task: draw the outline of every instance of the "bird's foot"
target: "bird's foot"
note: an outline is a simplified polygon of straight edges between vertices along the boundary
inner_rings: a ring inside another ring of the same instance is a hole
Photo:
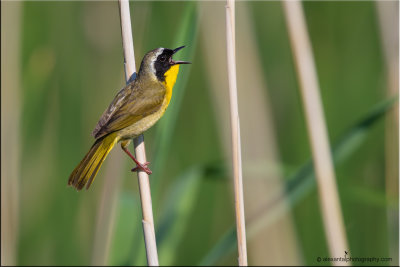
[[[151,162],[146,162],[142,164],[137,164],[137,166],[130,171],[134,172],[139,171],[143,171],[147,173],[148,175],[152,174],[152,171],[147,167],[150,163]]]

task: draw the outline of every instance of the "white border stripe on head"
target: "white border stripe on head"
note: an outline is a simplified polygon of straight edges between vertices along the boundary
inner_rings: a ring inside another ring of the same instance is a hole
[[[162,54],[164,50],[164,48],[160,47],[155,55],[152,59],[151,62],[152,60],[152,64],[150,64],[151,70],[155,75],[156,71],[154,65],[155,62],[158,57],[158,56]]]

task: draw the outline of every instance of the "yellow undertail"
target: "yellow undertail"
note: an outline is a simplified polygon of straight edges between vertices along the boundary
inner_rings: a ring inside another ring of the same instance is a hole
[[[114,146],[119,140],[119,138],[116,133],[112,133],[99,139],[94,143],[89,151],[75,169],[74,169],[69,178],[68,185],[75,187],[77,190],[81,190],[86,184],[86,189],[88,189],[92,183],[106,157]]]

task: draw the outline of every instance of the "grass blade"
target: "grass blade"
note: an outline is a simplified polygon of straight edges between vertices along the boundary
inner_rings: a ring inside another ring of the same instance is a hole
[[[122,192],[119,196],[116,214],[116,221],[114,229],[113,238],[111,241],[110,254],[110,260],[105,264],[110,265],[129,265],[129,260],[132,254],[132,243],[134,239],[134,234],[139,234],[141,235],[140,231],[136,231],[132,226],[132,222],[140,221],[140,212],[138,208],[137,210],[139,200],[137,195],[135,195],[131,192]],[[140,223],[136,225],[140,228]]]
[[[170,191],[167,196],[163,210],[164,212],[159,223],[159,226],[157,230],[157,238],[159,243],[160,259],[161,262],[166,265],[173,265],[175,261],[175,257],[179,255],[178,250],[179,245],[189,224],[190,216],[196,203],[198,193],[200,188],[199,184],[203,175],[202,169],[198,167],[194,167],[181,175],[171,187]]]
[[[284,205],[284,198],[287,197],[290,208],[294,206],[315,188],[315,175],[311,158],[300,167],[299,170],[289,177],[286,186],[286,194],[278,196],[268,202],[257,214],[262,214],[255,217],[250,216],[248,222],[249,238],[257,233],[257,230],[261,228],[256,224],[261,224],[264,226],[274,221],[289,208],[287,205]],[[336,165],[345,160],[361,146],[366,139],[368,132],[374,124],[380,120],[393,106],[397,102],[397,97],[383,101],[372,108],[368,114],[343,134],[341,138],[335,144],[332,149],[332,153],[334,164]],[[229,253],[234,251],[235,245],[235,228],[233,225],[207,254],[198,265],[214,265],[222,258]]]
[[[156,153],[153,154],[157,156],[153,161],[152,171],[153,170],[152,180],[155,199],[159,196],[158,192],[160,183],[155,182],[161,175],[161,171],[167,161],[168,155],[169,154],[171,141],[179,113],[185,92],[191,68],[180,68],[180,74],[174,87],[173,98],[164,116],[157,124],[155,140],[156,144],[154,145]],[[180,57],[191,62],[194,56],[198,27],[198,23],[197,4],[194,2],[188,2],[185,11],[185,16],[180,24],[182,26],[178,31],[175,43],[176,46],[187,45],[187,47],[181,51]]]

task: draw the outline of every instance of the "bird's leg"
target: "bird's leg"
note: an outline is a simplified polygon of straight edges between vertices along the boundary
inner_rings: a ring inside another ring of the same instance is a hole
[[[133,172],[141,170],[145,172],[149,175],[153,173],[152,172],[147,166],[151,163],[150,162],[146,162],[142,164],[143,163],[138,162],[138,160],[131,154],[127,148],[128,143],[129,145],[129,140],[128,142],[121,142],[121,147],[124,151],[137,165],[136,167],[131,170]]]

